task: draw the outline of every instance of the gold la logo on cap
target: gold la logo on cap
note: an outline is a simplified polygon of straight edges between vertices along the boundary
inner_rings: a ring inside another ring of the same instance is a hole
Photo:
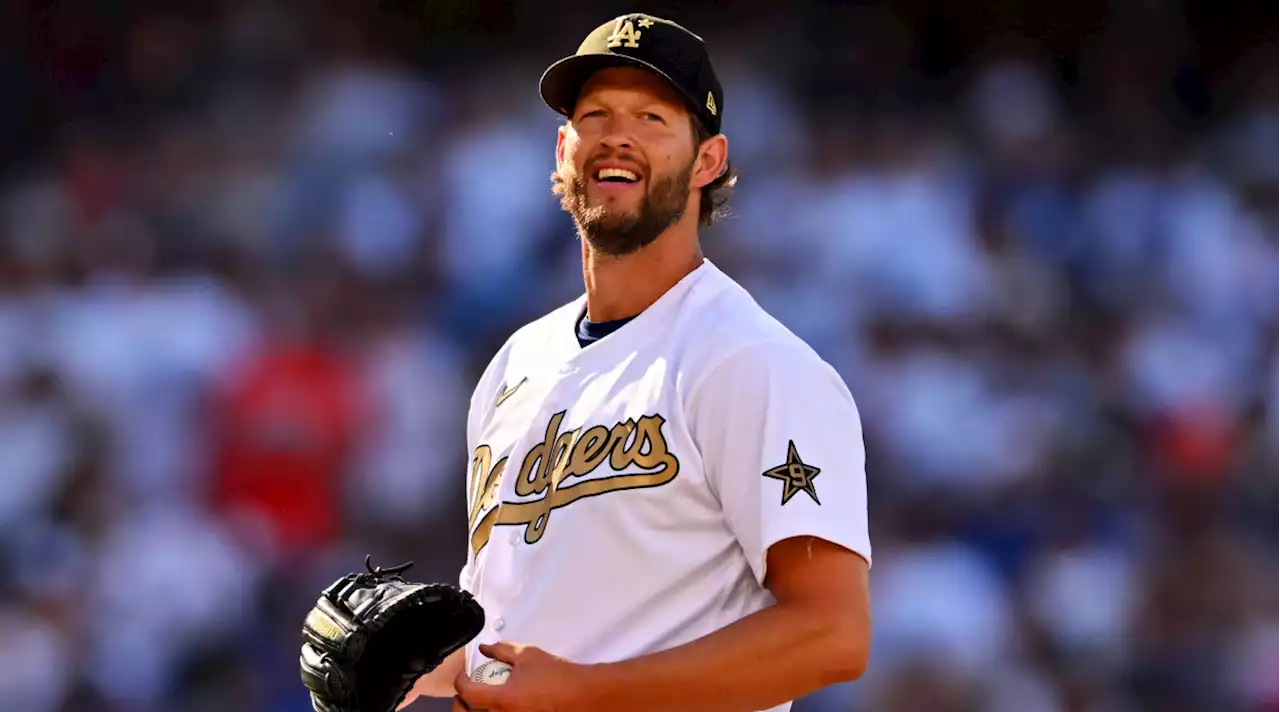
[[[717,114],[717,106],[713,96],[713,92],[708,92],[706,104],[707,108],[713,116]]]
[[[637,23],[627,17],[620,17],[616,20],[614,31],[607,39],[607,47],[611,48],[621,46],[632,48],[638,48],[642,33],[634,28],[636,24],[646,29],[654,24],[651,19],[642,17]]]

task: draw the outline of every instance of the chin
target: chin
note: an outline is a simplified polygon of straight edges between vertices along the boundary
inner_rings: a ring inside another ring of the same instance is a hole
[[[595,206],[608,210],[609,209],[617,210],[622,206],[634,206],[642,200],[642,196],[638,196],[611,194],[597,194],[592,201]]]
[[[617,225],[636,220],[640,213],[631,206],[621,205],[615,200],[608,200],[596,204],[594,212],[598,215],[601,222],[607,225]]]
[[[607,231],[617,231],[626,229],[632,226],[636,220],[636,216],[629,213],[606,213],[596,222],[597,228]]]

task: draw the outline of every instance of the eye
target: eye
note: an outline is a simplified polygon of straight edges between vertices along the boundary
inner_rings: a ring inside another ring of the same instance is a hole
[[[641,115],[646,121],[656,121],[661,123],[665,123],[664,119],[660,116],[654,113],[650,112],[646,112]]]
[[[581,115],[580,120],[582,119],[598,117],[604,116],[605,112],[601,109],[596,109],[585,112]]]

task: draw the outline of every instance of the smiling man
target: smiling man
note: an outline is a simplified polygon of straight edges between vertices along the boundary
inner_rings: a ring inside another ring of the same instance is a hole
[[[586,293],[516,332],[493,358],[474,391],[468,418],[470,548],[460,582],[484,607],[488,623],[479,636],[415,686],[414,694],[454,698],[455,709],[556,712],[785,711],[796,697],[860,676],[867,663],[871,623],[868,581],[871,553],[867,527],[865,461],[859,415],[849,391],[834,370],[701,254],[698,229],[718,218],[734,179],[721,126],[725,100],[702,40],[674,23],[646,15],[625,15],[596,28],[573,55],[552,65],[542,77],[541,96],[567,120],[558,132],[553,190],[578,227]],[[470,682],[468,674],[491,659],[513,666],[505,686]]]

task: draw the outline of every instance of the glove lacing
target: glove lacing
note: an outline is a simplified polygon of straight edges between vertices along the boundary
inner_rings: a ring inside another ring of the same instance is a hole
[[[366,568],[368,573],[357,575],[356,580],[360,585],[375,585],[391,579],[403,583],[408,583],[401,575],[415,564],[411,561],[399,565],[385,568],[381,567],[374,567],[371,562],[371,555],[367,554],[365,560]]]

